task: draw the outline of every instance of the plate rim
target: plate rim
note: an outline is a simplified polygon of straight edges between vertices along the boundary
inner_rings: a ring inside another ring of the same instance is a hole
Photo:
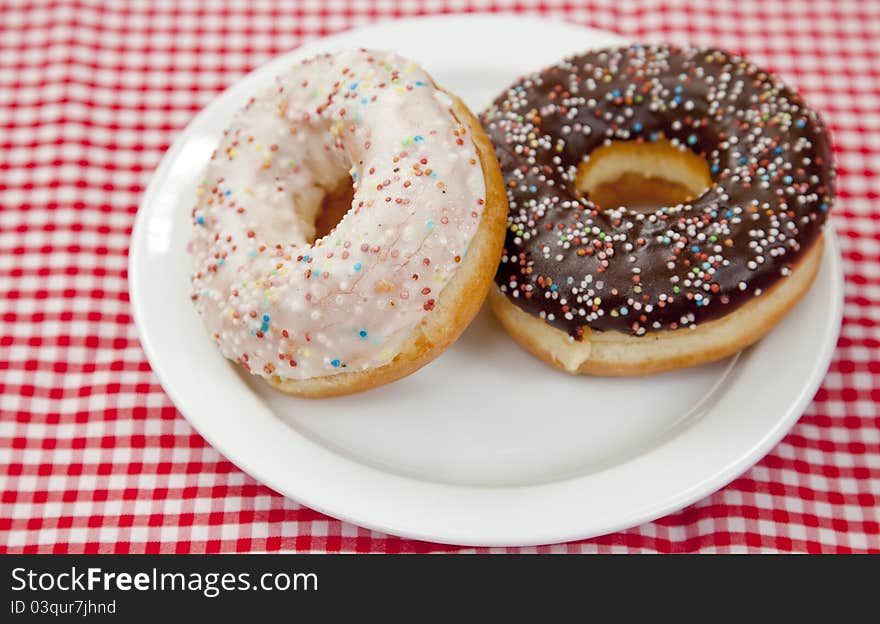
[[[533,526],[531,531],[514,531],[497,540],[482,534],[468,538],[459,527],[453,533],[439,534],[435,531],[395,525],[393,521],[379,519],[337,508],[313,497],[296,494],[276,475],[268,474],[221,441],[205,420],[182,397],[178,383],[167,376],[144,320],[143,304],[138,287],[144,270],[142,253],[148,212],[173,162],[178,158],[193,130],[208,117],[222,99],[232,97],[231,92],[276,65],[334,47],[335,40],[353,36],[364,31],[423,26],[427,21],[434,28],[438,21],[454,22],[479,20],[533,23],[537,18],[509,15],[469,14],[465,15],[426,16],[379,21],[314,40],[268,60],[238,79],[217,95],[179,132],[154,171],[139,204],[132,231],[128,264],[128,287],[133,320],[145,355],[163,390],[194,429],[225,458],[254,479],[296,502],[329,516],[370,529],[406,538],[467,547],[494,546],[532,546],[585,539],[636,526],[681,509],[726,486],[767,454],[784,436],[804,412],[821,385],[834,354],[843,316],[843,271],[832,221],[825,229],[826,247],[822,263],[828,265],[834,290],[829,321],[823,329],[822,347],[811,367],[812,374],[798,392],[797,399],[764,435],[725,467],[671,496],[627,515],[625,523],[618,516],[594,523],[587,528],[548,529]],[[278,424],[291,431],[308,445],[318,446],[344,464],[350,464],[359,470],[379,473],[398,481],[409,481],[426,487],[464,491],[503,490],[519,492],[566,485],[597,475],[604,471],[537,485],[511,486],[473,486],[432,483],[385,472],[346,457],[335,455],[317,442],[279,421]],[[545,23],[626,39],[616,33],[582,26],[556,19],[540,19]],[[639,456],[649,455],[657,449],[653,449]]]

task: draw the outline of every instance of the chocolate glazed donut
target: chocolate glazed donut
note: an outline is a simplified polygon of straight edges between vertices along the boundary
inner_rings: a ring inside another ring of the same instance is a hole
[[[508,232],[495,283],[508,302],[579,341],[596,332],[623,332],[629,337],[678,333],[723,319],[786,279],[811,249],[820,253],[822,229],[835,192],[830,137],[817,113],[805,106],[800,96],[770,74],[742,58],[718,50],[684,49],[661,45],[637,45],[577,55],[514,84],[484,112],[481,119],[496,148],[509,198]],[[711,181],[694,199],[645,211],[622,207],[600,207],[577,188],[592,155],[621,141],[635,149],[666,148],[704,159]],[[568,370],[617,374],[666,370],[722,357],[758,339],[770,327],[764,327],[725,349],[666,365],[607,370]],[[790,303],[796,302],[812,281],[811,276]]]

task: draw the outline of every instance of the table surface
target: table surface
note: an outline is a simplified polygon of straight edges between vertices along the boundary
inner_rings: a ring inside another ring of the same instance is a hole
[[[0,496],[0,552],[232,552],[236,551],[409,552],[472,550],[403,539],[363,529],[303,507],[252,480],[209,446],[175,410],[144,358],[131,317],[126,271],[129,237],[141,195],[160,157],[189,120],[220,91],[269,58],[327,34],[388,18],[464,11],[529,12],[619,32],[633,40],[686,42],[738,51],[781,74],[824,114],[833,132],[840,190],[833,218],[840,240],[846,277],[844,323],[833,363],[820,391],[796,426],[766,458],[726,488],[677,513],[630,530],[585,541],[542,547],[490,551],[565,552],[880,552],[880,211],[876,211],[880,190],[880,2],[757,0],[539,2],[515,1],[207,2],[105,3],[92,1],[6,2],[0,7]]]

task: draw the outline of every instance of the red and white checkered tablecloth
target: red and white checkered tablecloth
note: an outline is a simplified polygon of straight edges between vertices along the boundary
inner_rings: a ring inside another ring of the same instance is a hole
[[[155,166],[184,125],[220,91],[269,58],[326,34],[392,17],[466,11],[525,12],[562,18],[641,40],[687,42],[739,51],[782,74],[825,114],[834,134],[840,177],[834,220],[842,248],[846,275],[845,321],[834,361],[822,388],[800,421],[768,456],[731,485],[680,512],[627,531],[577,543],[507,551],[548,552],[726,552],[735,551],[880,552],[880,112],[880,2],[869,0],[542,1],[382,0],[346,3],[339,0],[132,3],[77,0],[22,2],[2,0],[0,12],[0,552],[170,552],[295,551],[416,552],[459,549],[384,535],[330,518],[299,505],[258,484],[211,448],[177,412],[148,366],[132,323],[126,272],[129,238],[139,199]]]

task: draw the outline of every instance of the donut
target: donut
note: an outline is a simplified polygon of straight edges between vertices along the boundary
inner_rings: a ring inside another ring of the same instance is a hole
[[[253,97],[238,111],[207,165],[192,212],[192,259],[191,296],[196,310],[223,355],[284,393],[307,397],[334,396],[372,388],[406,376],[436,357],[459,336],[478,310],[489,288],[500,257],[506,222],[506,195],[493,149],[479,123],[461,100],[438,87],[422,68],[388,51],[355,50],[317,56],[285,71],[271,87]],[[327,199],[346,202],[339,223],[323,232]]]
[[[833,200],[835,179],[829,135],[819,115],[778,78],[745,59],[723,51],[656,45],[636,45],[590,51],[523,78],[506,90],[480,115],[500,162],[509,204],[508,225],[502,258],[489,299],[502,325],[528,352],[569,373],[604,375],[645,375],[716,361],[748,347],[772,328],[808,290],[821,263],[824,225]],[[646,206],[637,199],[646,194],[655,199]],[[620,203],[620,192],[631,197],[632,204]]]

